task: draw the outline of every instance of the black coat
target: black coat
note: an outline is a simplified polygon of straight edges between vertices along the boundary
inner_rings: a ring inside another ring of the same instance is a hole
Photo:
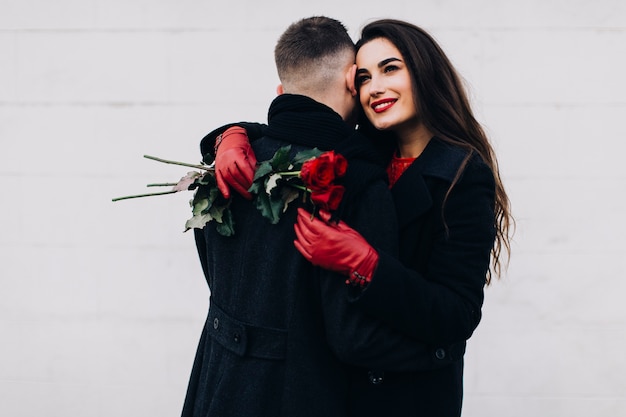
[[[225,237],[217,233],[213,222],[195,233],[199,256],[210,290],[210,308],[195,358],[182,416],[241,416],[250,417],[347,416],[349,412],[350,369],[344,363],[398,370],[413,366],[416,370],[420,359],[418,344],[383,322],[363,314],[361,309],[349,301],[349,288],[344,284],[345,278],[314,267],[299,254],[293,245],[296,210],[291,206],[276,225],[270,224],[249,201],[235,194],[231,206],[235,224],[235,236]],[[353,133],[332,110],[309,99],[285,95],[277,98],[270,109],[269,134],[253,143],[258,161],[269,160],[278,148],[288,143],[294,144],[292,153],[302,148],[302,142],[312,145],[306,138],[319,143],[322,150],[330,143]],[[368,181],[355,181],[361,189],[360,199],[344,220],[357,229],[381,251],[395,253],[398,239],[392,199],[387,185],[375,175]],[[365,168],[354,158],[348,158],[348,171],[356,167]],[[373,172],[378,168],[373,166],[362,171]]]
[[[351,409],[355,416],[390,416],[451,417],[460,415],[463,390],[463,357],[466,343],[480,321],[484,285],[495,235],[494,219],[495,183],[490,169],[476,156],[472,157],[462,175],[446,198],[446,194],[467,152],[433,137],[424,151],[399,179],[392,189],[400,231],[400,260],[381,252],[379,265],[371,283],[365,291],[351,295],[354,304],[371,314],[382,319],[399,331],[420,341],[422,371],[397,373],[374,368],[352,371]]]

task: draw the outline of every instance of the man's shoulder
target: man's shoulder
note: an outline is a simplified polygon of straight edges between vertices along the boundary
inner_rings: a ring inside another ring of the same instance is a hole
[[[225,132],[230,127],[238,126],[245,129],[250,140],[252,141],[262,136],[266,127],[263,123],[251,122],[241,121],[243,122],[229,123],[221,126],[211,131],[204,136],[200,142],[200,148],[202,156],[209,154],[214,156],[214,149],[217,137]]]

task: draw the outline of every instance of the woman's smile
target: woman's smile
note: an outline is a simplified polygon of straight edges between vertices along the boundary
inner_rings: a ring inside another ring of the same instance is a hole
[[[387,110],[393,106],[397,101],[397,99],[391,98],[387,98],[379,100],[378,100],[371,103],[371,107],[375,113],[381,113]]]

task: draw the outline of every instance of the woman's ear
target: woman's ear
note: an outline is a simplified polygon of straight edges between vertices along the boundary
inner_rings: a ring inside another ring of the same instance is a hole
[[[349,69],[346,74],[346,85],[348,90],[349,90],[353,97],[357,95],[357,92],[355,84],[356,80],[355,81],[357,65],[353,63]]]
[[[279,84],[276,89],[276,90],[277,95],[281,95],[285,92],[284,91],[282,84]]]

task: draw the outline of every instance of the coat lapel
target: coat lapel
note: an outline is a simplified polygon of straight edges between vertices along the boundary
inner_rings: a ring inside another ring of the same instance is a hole
[[[429,209],[432,205],[432,199],[430,193],[419,168],[419,165],[416,160],[401,176],[391,190],[392,195],[395,203],[398,222],[400,229],[413,221]]]
[[[468,155],[463,149],[448,145],[434,136],[423,152],[403,174],[398,180],[391,190],[396,207],[399,227],[402,228],[423,214],[432,207],[433,203],[431,192],[426,182],[426,177],[437,177],[451,183],[464,158]]]

